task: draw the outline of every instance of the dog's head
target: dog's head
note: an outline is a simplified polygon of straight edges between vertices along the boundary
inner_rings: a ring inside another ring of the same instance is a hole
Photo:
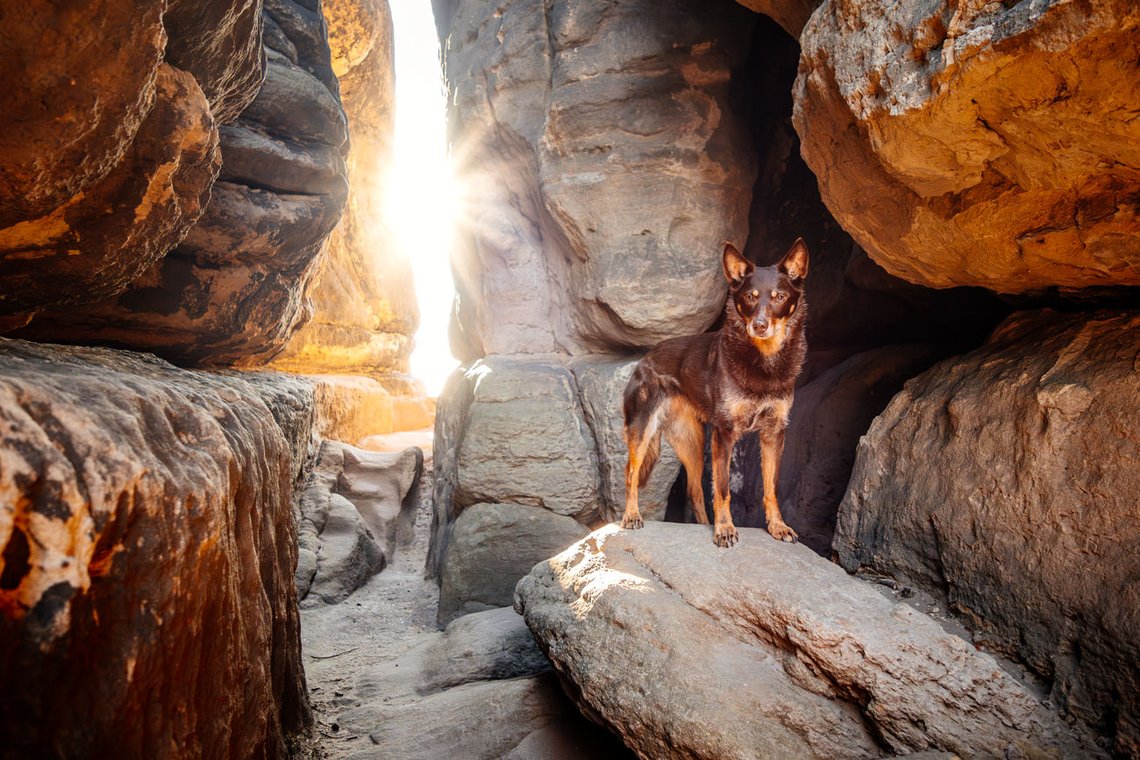
[[[757,348],[767,356],[779,351],[787,337],[788,321],[794,317],[802,303],[804,282],[808,272],[809,258],[807,248],[802,239],[797,239],[778,263],[768,267],[755,267],[730,243],[726,243],[723,255],[724,273],[729,282],[730,305],[729,318],[734,314],[740,319],[740,325]]]

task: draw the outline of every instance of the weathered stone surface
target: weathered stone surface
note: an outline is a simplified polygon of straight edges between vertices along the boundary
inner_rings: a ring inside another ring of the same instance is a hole
[[[437,447],[452,445],[457,446],[457,477],[453,499],[460,508],[480,502],[505,502],[534,505],[589,523],[602,513],[597,455],[593,433],[587,425],[573,374],[556,357],[547,361],[518,357],[494,356],[475,363],[465,373],[466,382],[472,385],[472,398],[459,441],[437,441]]]
[[[778,492],[785,520],[797,530],[801,542],[823,556],[830,557],[837,511],[846,490],[860,438],[907,380],[928,368],[947,352],[929,343],[886,347],[858,354],[824,373],[797,392],[791,415],[779,477]],[[754,469],[759,470],[758,450]]]
[[[392,162],[392,136],[394,132],[394,69],[391,16],[386,0],[325,0],[323,7],[328,26],[333,70],[337,76],[353,149],[346,159],[349,185],[344,217],[329,238],[328,251],[310,294],[314,315],[293,336],[273,366],[291,371],[364,374],[405,370],[419,316],[409,260],[398,253],[384,220],[383,199],[387,172]]]
[[[116,294],[179,242],[202,213],[219,166],[218,135],[207,102],[193,77],[168,65],[157,64],[148,80],[145,113],[126,143],[105,160],[109,165],[70,196],[38,217],[16,218],[0,231],[0,316],[23,315],[18,325],[43,308],[64,308]],[[52,161],[50,145],[24,146],[44,163],[30,168],[20,166],[23,154],[0,156],[0,171],[11,176],[11,187],[19,187],[27,171],[38,177]],[[50,170],[82,178],[96,161],[71,156],[79,168],[55,166]],[[125,112],[119,115],[103,114],[98,118],[121,118],[130,123],[132,115]],[[40,127],[41,139],[46,143],[53,132]],[[108,101],[117,102],[119,94],[108,93]],[[24,203],[13,203],[7,208],[19,209]],[[25,197],[34,199],[37,193],[29,191]]]
[[[589,529],[572,519],[536,507],[511,504],[477,504],[463,510],[451,528],[451,534],[443,557],[438,618],[441,623],[446,623],[459,616],[510,604],[514,597],[515,584],[537,563],[560,552],[589,533]]]
[[[297,597],[305,604],[335,604],[342,601],[390,562],[398,544],[410,539],[424,455],[416,448],[397,453],[368,452],[336,441],[326,440],[305,482],[296,506],[299,550],[296,572]]]
[[[743,6],[772,18],[793,38],[798,39],[813,10],[820,4],[822,0],[738,0]]]
[[[272,393],[274,410],[261,401],[271,380],[263,375],[253,384],[234,374],[215,375],[179,370],[150,357],[110,350],[67,348],[0,339],[0,657],[0,728],[6,756],[264,757],[285,755],[285,737],[309,722],[292,575],[296,556],[296,534],[289,507],[293,468],[289,440],[274,416],[312,403],[305,386],[286,377]]]
[[[695,5],[689,2],[637,0],[616,4],[545,4],[536,0],[512,0],[492,12],[483,2],[461,2],[440,24],[449,34],[445,63],[452,109],[451,124],[459,175],[469,188],[464,218],[475,222],[464,231],[453,263],[459,296],[454,341],[456,354],[468,360],[491,353],[539,353],[567,349],[575,353],[652,345],[664,337],[701,332],[720,314],[725,288],[720,264],[721,240],[743,241],[747,228],[747,203],[754,172],[750,141],[729,104],[729,69],[743,57],[754,15],[734,3]]]
[[[197,0],[170,0],[162,18],[169,37],[165,53],[166,61],[192,74],[198,82],[210,104],[210,109],[217,123],[224,124],[234,120],[253,100],[258,92],[265,74],[265,56],[262,45],[262,16],[260,0],[214,0],[208,3]]]
[[[349,375],[313,375],[305,378],[313,383],[316,402],[315,431],[321,437],[350,443],[361,448],[368,437],[397,431],[414,430],[431,427],[435,406],[421,396],[393,393],[375,378]]]
[[[803,155],[818,177],[825,202],[846,230],[888,271],[910,281],[935,287],[977,285],[1008,294],[1046,289],[1140,284],[1136,212],[1140,170],[1140,124],[1130,115],[1140,100],[1140,82],[1132,65],[1140,51],[1140,9],[1131,0],[1111,0],[1090,6],[1050,0],[1028,3],[882,3],[826,1],[811,18],[800,39],[803,51],[795,93],[795,126],[803,141]]]
[[[850,485],[840,510],[834,548],[847,569],[867,566],[943,596],[982,642],[1023,661],[1047,681],[1057,702],[1111,737],[1125,757],[1140,752],[1140,704],[1135,686],[1140,682],[1140,589],[1134,580],[1140,576],[1140,515],[1136,498],[1140,484],[1140,317],[1134,312],[1063,315],[1039,312],[1013,315],[981,349],[939,365],[907,384],[862,439]]]
[[[993,660],[912,608],[893,601],[800,546],[776,542],[761,531],[742,529],[740,543],[730,551],[718,550],[707,538],[707,527],[652,522],[636,532],[606,526],[553,559],[540,564],[517,586],[516,605],[584,713],[616,731],[641,758],[876,757],[938,748],[974,758],[1055,752],[1062,756],[1101,756],[1095,744],[1086,744]]]
[[[40,339],[107,343],[151,351],[182,364],[248,366],[262,364],[278,352],[308,314],[305,293],[319,263],[318,254],[343,209],[347,185],[340,150],[348,135],[331,71],[323,21],[319,13],[286,0],[270,0],[264,9],[267,26],[272,18],[274,33],[265,35],[268,64],[265,81],[253,103],[222,133],[222,170],[203,216],[178,247],[136,278],[131,286],[114,298],[80,308],[41,314],[20,335]]]
[[[583,411],[596,443],[601,476],[601,491],[604,507],[601,519],[608,522],[618,519],[624,510],[626,493],[625,474],[628,456],[623,430],[622,398],[626,384],[638,360],[605,356],[584,356],[571,359],[568,365],[576,378]],[[663,519],[670,493],[681,466],[668,443],[662,440],[661,455],[648,482],[639,489],[640,508],[645,519]]]

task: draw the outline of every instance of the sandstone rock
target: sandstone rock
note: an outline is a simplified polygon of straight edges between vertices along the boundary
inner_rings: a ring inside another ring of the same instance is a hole
[[[397,453],[367,452],[339,442],[326,440],[304,486],[297,504],[299,555],[296,573],[297,596],[307,604],[335,604],[342,601],[390,562],[397,545],[409,541],[423,465],[423,454],[416,448]]]
[[[449,540],[443,557],[438,617],[443,624],[461,615],[510,604],[513,600],[515,585],[536,563],[554,555],[589,533],[588,529],[574,520],[536,507],[511,504],[477,504],[463,510],[451,528]]]
[[[203,95],[193,77],[164,63],[153,68],[147,89],[147,109],[128,140],[113,157],[107,156],[101,174],[40,216],[17,218],[0,230],[0,315],[31,314],[48,307],[65,308],[115,294],[177,244],[202,213],[219,166],[217,131]],[[50,184],[42,166],[20,167],[24,153],[5,158],[0,153],[0,171],[13,175],[12,188],[29,172]],[[55,166],[52,170],[82,178],[97,159],[84,160],[65,152],[81,168]],[[28,147],[43,165],[52,164],[51,145]],[[132,121],[132,114],[125,113],[99,116]],[[117,102],[120,94],[107,92],[108,102]],[[20,209],[24,204],[14,202],[4,208]],[[38,193],[29,191],[25,196],[33,200]]]
[[[793,38],[798,39],[805,25],[813,10],[820,4],[822,0],[738,0],[741,4],[752,10],[766,15],[772,18]]]
[[[220,125],[232,121],[251,103],[259,91],[265,72],[265,56],[262,45],[262,22],[261,3],[256,0],[217,0],[207,3],[196,0],[170,0],[162,19],[169,36],[165,53],[166,60],[175,66],[189,72],[195,77],[206,96],[215,119]]]
[[[344,217],[329,238],[328,251],[310,294],[314,316],[298,330],[272,366],[296,372],[371,374],[392,371],[405,371],[418,319],[410,262],[396,251],[384,218],[385,175],[392,162],[392,136],[394,132],[394,68],[391,17],[386,0],[326,0],[322,6],[328,23],[332,65],[338,79],[352,146],[347,162],[349,188]]]
[[[595,438],[585,420],[573,374],[555,358],[547,361],[522,357],[487,357],[466,370],[466,381],[472,385],[472,398],[459,441],[450,444],[458,448],[454,500],[460,508],[481,502],[506,502],[535,505],[586,523],[597,518],[602,510]]]
[[[1063,756],[1101,756],[1095,744],[1086,744],[993,660],[912,608],[893,601],[801,546],[776,542],[760,530],[741,530],[741,543],[727,552],[709,542],[706,527],[651,522],[638,532],[605,527],[551,560],[540,564],[517,586],[516,605],[584,713],[616,731],[640,757],[876,757],[937,748],[973,757],[1056,752]]]
[[[454,266],[459,296],[454,350],[465,360],[492,353],[572,351],[579,353],[653,344],[665,337],[701,332],[720,315],[725,288],[720,265],[721,240],[743,241],[747,227],[747,202],[754,172],[749,139],[729,105],[729,71],[743,56],[753,15],[733,3],[697,7],[687,2],[636,0],[615,5],[586,3],[546,5],[536,0],[511,0],[491,14],[485,3],[461,2],[441,23],[448,31],[446,59],[452,130],[461,179],[470,187],[465,217],[477,222],[464,231]]]
[[[1016,657],[1045,679],[1058,703],[1115,739],[1117,751],[1126,756],[1140,751],[1140,705],[1134,685],[1140,680],[1138,559],[1134,548],[1140,540],[1140,516],[1135,495],[1140,491],[1140,459],[1133,431],[1140,425],[1140,317],[1135,312],[1062,315],[1040,312],[1014,314],[981,349],[942,364],[910,382],[875,422],[861,442],[848,491],[841,506],[834,547],[847,569],[865,566],[941,595],[984,644]]]
[[[265,81],[254,101],[222,135],[222,171],[203,216],[177,248],[137,277],[131,286],[114,298],[80,308],[40,314],[20,335],[31,338],[106,343],[151,351],[183,364],[248,366],[262,364],[279,351],[306,316],[305,292],[317,268],[319,252],[343,210],[346,188],[343,161],[339,152],[348,135],[331,73],[322,17],[288,0],[273,0],[264,11],[278,33],[265,35],[269,55]],[[285,45],[287,39],[290,51],[275,51],[271,44]]]
[[[150,357],[108,350],[67,348],[0,339],[0,633],[0,734],[10,756],[264,757],[285,755],[285,737],[304,728],[309,720],[292,573],[296,558],[296,534],[289,508],[293,467],[288,440],[261,397],[271,380],[181,371]],[[286,378],[276,393],[278,414],[288,409],[280,397],[293,394],[293,408],[305,409],[307,389]]]
[[[607,522],[619,519],[624,510],[626,497],[625,470],[628,460],[628,449],[624,440],[622,402],[625,386],[637,363],[637,359],[590,356],[572,358],[568,364],[576,379],[586,421],[593,433],[597,446],[604,510],[600,518]],[[639,489],[640,508],[644,519],[663,519],[670,493],[681,466],[668,443],[663,440],[660,457],[648,482]]]
[[[316,400],[315,430],[320,437],[348,442],[362,448],[368,448],[363,444],[371,436],[406,430],[414,430],[431,426],[435,407],[423,397],[394,393],[376,378],[347,375],[315,375],[305,377],[313,383]]]
[[[803,141],[803,155],[818,177],[827,206],[872,258],[894,275],[928,286],[978,285],[1003,293],[1139,284],[1135,190],[1140,180],[1140,126],[1129,116],[1131,105],[1140,102],[1140,81],[1128,63],[1140,53],[1140,8],[1127,0],[1113,0],[1088,7],[1061,2],[892,4],[826,1],[818,9],[800,37],[803,51],[795,93],[795,126]]]

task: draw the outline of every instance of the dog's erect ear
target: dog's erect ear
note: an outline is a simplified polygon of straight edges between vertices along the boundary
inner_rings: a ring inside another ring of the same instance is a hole
[[[797,285],[806,278],[809,266],[809,256],[807,247],[802,238],[798,238],[777,265],[778,270],[784,273]]]
[[[723,254],[723,266],[725,275],[727,279],[734,283],[739,283],[753,271],[754,267],[731,243],[726,243]]]

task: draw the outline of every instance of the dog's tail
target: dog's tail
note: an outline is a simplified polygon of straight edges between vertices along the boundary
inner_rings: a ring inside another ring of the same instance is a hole
[[[659,376],[643,363],[639,363],[626,386],[623,398],[623,413],[627,446],[631,453],[643,443],[647,444],[638,474],[639,487],[645,485],[660,455],[660,411],[668,396],[668,389]]]

